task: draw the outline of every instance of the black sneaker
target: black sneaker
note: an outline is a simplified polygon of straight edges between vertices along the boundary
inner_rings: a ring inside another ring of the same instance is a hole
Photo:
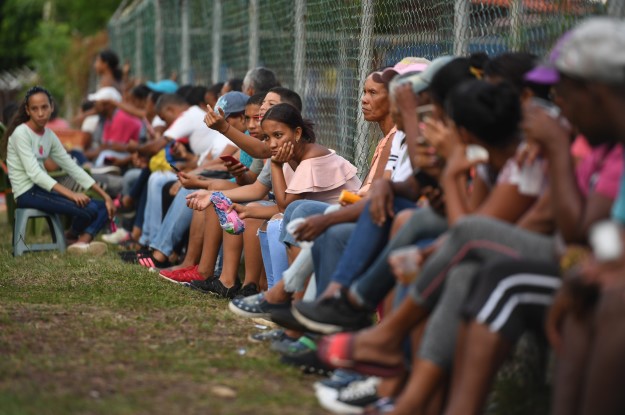
[[[299,354],[289,355],[281,355],[280,361],[285,364],[299,368],[303,373],[310,374],[316,374],[326,376],[332,375],[332,369],[323,363],[317,356],[316,350],[307,350]]]
[[[288,308],[276,308],[269,311],[270,316],[269,319],[278,325],[284,328],[300,332],[304,332],[308,331],[307,327],[301,324],[293,315],[291,306]]]
[[[238,291],[238,292],[235,297],[236,298],[246,297],[254,295],[259,293],[260,292],[257,285],[254,283],[250,283],[245,285]]]
[[[239,280],[235,280],[235,284],[229,288],[225,287],[219,278],[215,278],[208,282],[208,292],[212,294],[216,295],[222,298],[231,299],[239,292],[241,288],[241,284]]]
[[[195,290],[200,291],[204,293],[210,293],[209,288],[212,280],[216,278],[215,276],[210,276],[206,278],[207,279],[193,281],[188,284],[189,287]]]
[[[372,325],[372,318],[370,312],[366,310],[357,309],[350,304],[347,298],[347,292],[341,289],[335,296],[318,300],[311,302],[300,301],[292,306],[293,317],[310,331],[325,334],[332,334],[340,332],[353,331],[357,331]]]

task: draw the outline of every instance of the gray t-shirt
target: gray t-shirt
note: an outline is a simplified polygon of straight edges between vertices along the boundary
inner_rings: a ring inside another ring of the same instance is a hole
[[[262,170],[263,170],[264,164],[264,160],[262,159],[258,159],[254,158],[250,166],[249,167],[250,171],[257,175],[259,175]]]
[[[257,182],[258,181],[262,184],[270,189],[272,189],[272,184],[271,165],[271,161],[267,161],[264,166],[257,178]]]

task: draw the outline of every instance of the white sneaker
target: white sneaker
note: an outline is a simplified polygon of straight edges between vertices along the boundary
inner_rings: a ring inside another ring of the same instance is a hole
[[[129,237],[129,232],[124,229],[125,228],[119,227],[118,227],[116,231],[112,233],[103,235],[102,238],[103,241],[110,244],[118,244],[123,241],[127,240]]]
[[[79,242],[74,243],[67,248],[67,252],[71,254],[81,255],[88,254],[95,256],[101,256],[107,252],[107,245],[102,242],[92,241],[91,243]]]
[[[121,174],[121,170],[118,166],[110,165],[109,166],[95,167],[91,168],[91,173],[93,174],[97,174],[101,175],[108,174],[120,176]]]

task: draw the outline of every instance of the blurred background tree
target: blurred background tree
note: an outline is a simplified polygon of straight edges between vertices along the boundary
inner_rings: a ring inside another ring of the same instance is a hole
[[[70,113],[78,106],[88,87],[90,70],[95,54],[107,45],[106,27],[108,20],[121,2],[120,0],[34,0],[0,0],[0,70],[8,70],[26,65],[37,72],[39,83],[49,88],[62,108],[63,113]]]

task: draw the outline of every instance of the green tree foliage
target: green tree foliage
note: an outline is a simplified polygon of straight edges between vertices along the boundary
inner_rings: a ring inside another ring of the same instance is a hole
[[[75,106],[80,94],[78,86],[84,86],[91,62],[84,56],[87,52],[93,54],[86,46],[95,34],[104,30],[109,19],[122,0],[33,0],[0,0],[0,69],[5,70],[26,65],[36,70],[39,76],[39,82],[48,87],[55,96],[59,105],[66,101]]]

